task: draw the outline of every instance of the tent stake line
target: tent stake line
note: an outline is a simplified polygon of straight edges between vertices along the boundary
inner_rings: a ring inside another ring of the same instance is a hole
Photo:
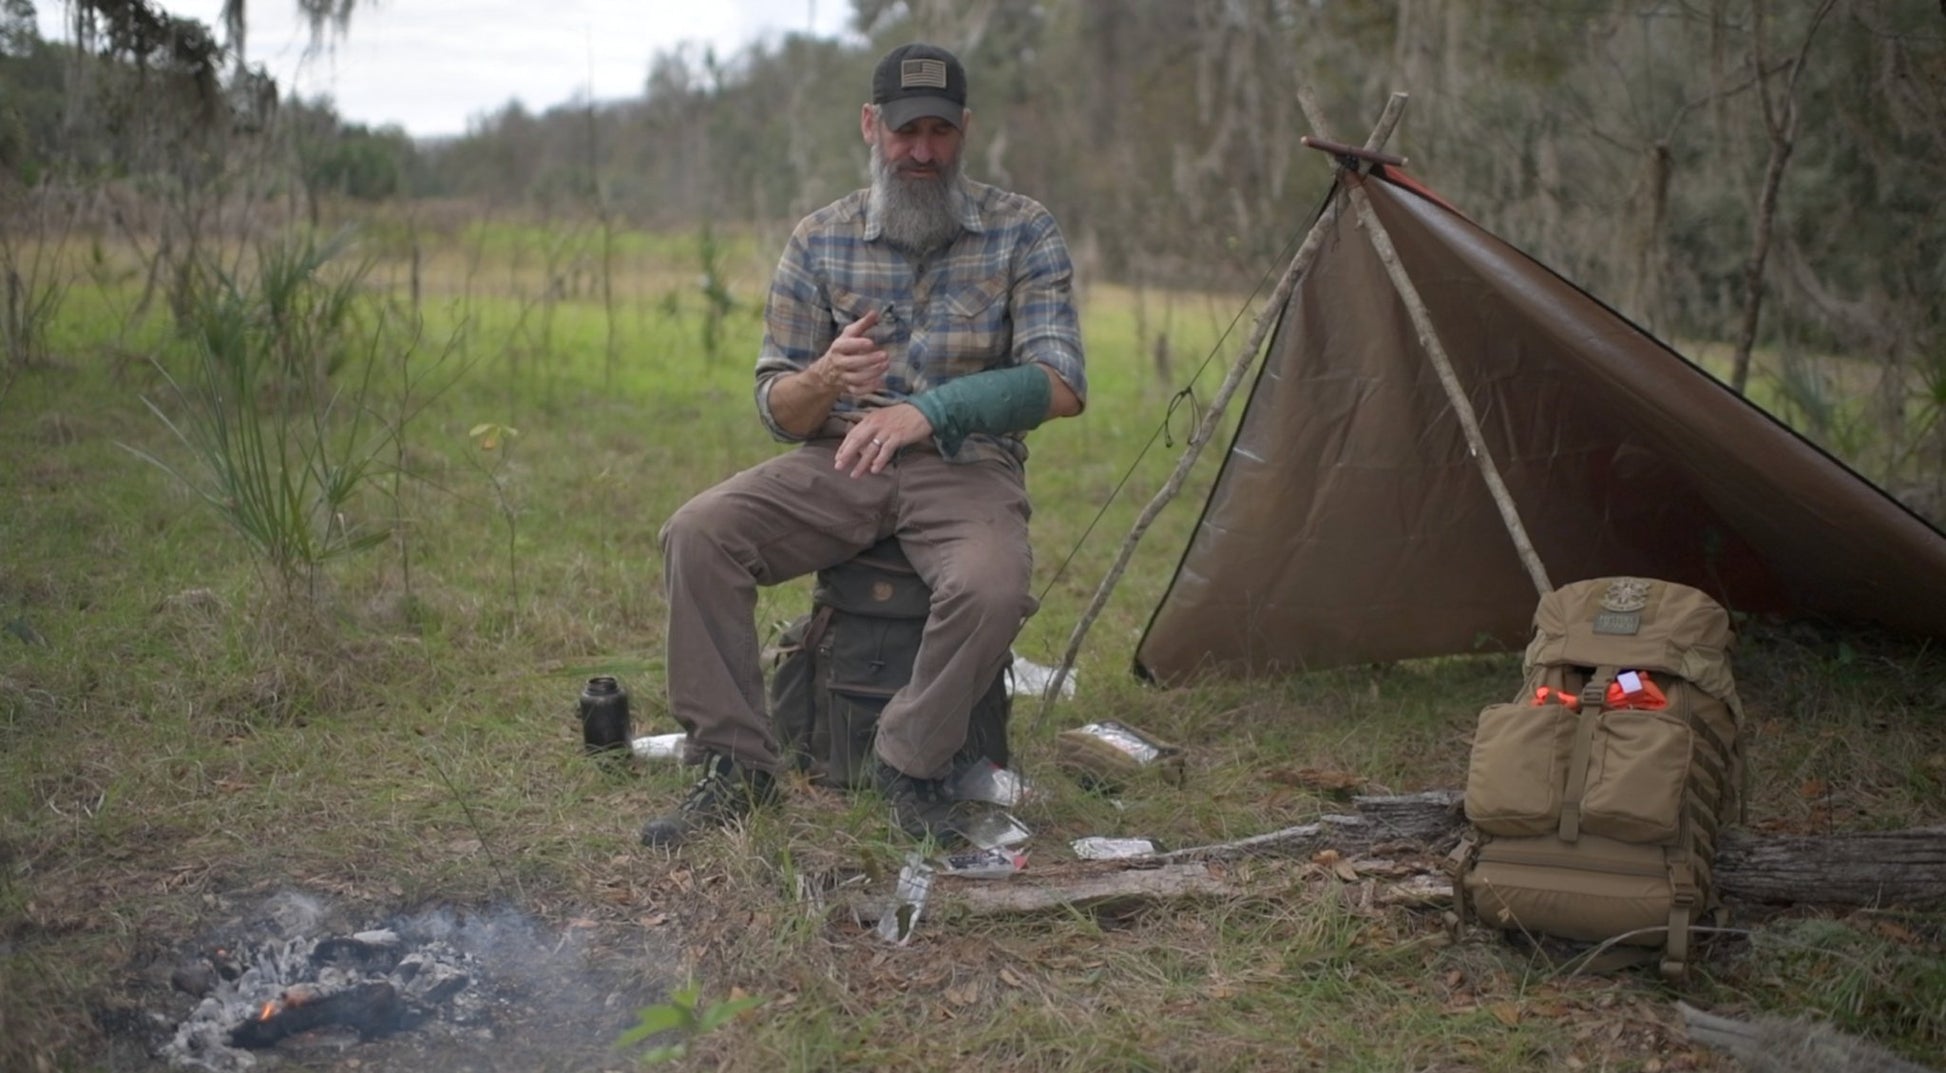
[[[1188,444],[1174,472],[1141,513],[1118,552],[1116,558],[1075,627],[1063,656],[1049,679],[1035,723],[1043,725],[1075,661],[1086,636],[1129,563],[1138,543],[1165,505],[1177,495],[1208,440],[1212,438],[1225,409],[1263,345],[1265,337],[1301,277],[1316,258],[1322,246],[1327,223],[1336,207],[1328,207],[1306,236],[1271,296],[1263,304],[1250,334]],[[1391,95],[1362,152],[1376,154],[1387,141],[1402,116],[1408,95],[1398,91]],[[1311,115],[1312,126],[1318,126],[1316,115]],[[1306,104],[1304,93],[1300,93],[1300,104]]]

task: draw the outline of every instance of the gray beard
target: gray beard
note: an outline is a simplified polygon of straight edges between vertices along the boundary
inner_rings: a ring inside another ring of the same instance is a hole
[[[922,256],[943,248],[961,232],[955,196],[960,170],[959,160],[943,168],[936,179],[911,179],[900,176],[886,163],[878,146],[873,144],[871,154],[871,206],[880,223],[881,231],[886,240],[908,253]]]

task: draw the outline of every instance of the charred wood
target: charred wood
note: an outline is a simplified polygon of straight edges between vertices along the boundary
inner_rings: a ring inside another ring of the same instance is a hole
[[[285,1038],[328,1025],[342,1025],[356,1029],[364,1039],[382,1035],[400,1028],[407,1012],[396,990],[389,983],[378,982],[360,984],[342,991],[266,1010],[265,1015],[246,1021],[230,1031],[231,1046],[259,1049],[273,1046]]]

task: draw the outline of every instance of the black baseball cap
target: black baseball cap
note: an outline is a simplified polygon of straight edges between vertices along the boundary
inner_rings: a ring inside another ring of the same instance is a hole
[[[949,51],[929,44],[913,43],[894,48],[879,61],[873,76],[872,103],[879,107],[882,120],[888,128],[897,129],[923,116],[935,116],[959,127],[968,98],[966,76],[960,61]]]

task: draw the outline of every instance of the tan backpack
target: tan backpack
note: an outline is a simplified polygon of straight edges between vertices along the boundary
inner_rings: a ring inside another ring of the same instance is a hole
[[[1740,815],[1742,769],[1739,727],[1743,718],[1727,658],[1734,638],[1726,611],[1703,592],[1680,584],[1640,578],[1602,578],[1573,583],[1541,598],[1525,659],[1522,692],[1512,703],[1487,706],[1479,717],[1464,793],[1470,832],[1452,858],[1459,913],[1492,927],[1566,939],[1661,949],[1660,970],[1674,979],[1687,974],[1693,926],[1720,909],[1711,874],[1719,830]]]

